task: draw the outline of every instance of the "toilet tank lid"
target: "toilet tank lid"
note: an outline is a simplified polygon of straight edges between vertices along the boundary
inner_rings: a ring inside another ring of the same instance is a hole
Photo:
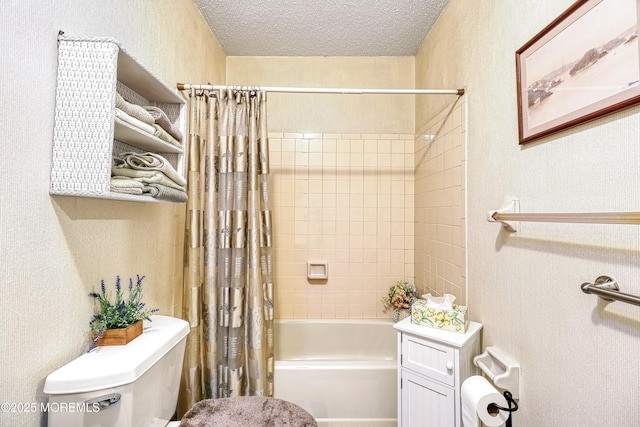
[[[115,387],[130,383],[136,380],[184,338],[189,333],[189,324],[184,320],[172,317],[159,315],[153,315],[150,322],[146,320],[143,323],[143,334],[126,345],[98,347],[90,352],[86,353],[50,374],[46,379],[43,392],[52,395],[80,393]]]

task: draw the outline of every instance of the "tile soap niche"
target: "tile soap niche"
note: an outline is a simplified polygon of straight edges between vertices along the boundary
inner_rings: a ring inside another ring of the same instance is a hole
[[[161,156],[183,178],[185,173],[183,142],[170,143],[166,140],[116,117],[116,91],[126,102],[139,106],[157,107],[165,114],[171,124],[181,131],[184,140],[186,125],[185,100],[177,90],[171,88],[160,80],[121,46],[116,40],[109,38],[70,37],[60,33],[58,37],[58,60],[54,136],[52,155],[50,194],[149,202],[164,202],[168,201],[150,196],[111,191],[111,171],[115,159],[123,152],[143,153],[150,152]]]
[[[328,264],[325,262],[308,262],[307,265],[307,276],[310,283],[325,283],[328,279]]]

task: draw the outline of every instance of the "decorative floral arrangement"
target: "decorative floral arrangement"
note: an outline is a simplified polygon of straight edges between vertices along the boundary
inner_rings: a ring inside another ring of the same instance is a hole
[[[135,286],[132,279],[129,279],[128,294],[126,300],[122,291],[120,275],[116,279],[116,290],[115,299],[112,303],[110,294],[107,292],[104,280],[101,280],[101,286],[100,293],[93,292],[88,295],[93,297],[97,303],[98,307],[98,313],[94,314],[90,324],[91,328],[96,334],[93,342],[91,348],[92,349],[102,337],[105,331],[109,329],[117,329],[126,328],[141,320],[150,320],[148,316],[160,310],[156,309],[148,309],[142,301],[142,282],[145,276],[137,275],[137,280]]]
[[[412,304],[416,298],[416,289],[414,285],[400,278],[389,290],[388,294],[381,299],[385,307],[385,313],[387,310],[406,309],[410,309]]]

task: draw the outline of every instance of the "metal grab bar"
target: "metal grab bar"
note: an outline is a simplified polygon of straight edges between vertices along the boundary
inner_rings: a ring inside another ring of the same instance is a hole
[[[635,305],[640,306],[640,296],[624,293],[619,291],[619,286],[615,280],[607,276],[600,276],[595,281],[595,283],[583,283],[581,286],[582,291],[587,294],[594,294],[606,301],[619,301]]]
[[[487,221],[492,222],[501,222],[507,231],[516,232],[517,228],[516,222],[522,221],[541,222],[576,223],[613,224],[640,224],[640,212],[599,212],[577,213],[519,213],[519,200],[516,198],[507,198],[502,206],[497,210],[487,211]]]

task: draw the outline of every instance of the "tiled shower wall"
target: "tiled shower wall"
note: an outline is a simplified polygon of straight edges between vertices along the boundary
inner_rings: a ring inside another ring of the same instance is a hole
[[[416,136],[415,153],[415,265],[416,285],[421,294],[429,292],[435,295],[449,293],[456,296],[456,304],[466,304],[466,123],[466,98],[463,96],[430,121]]]
[[[398,278],[414,279],[414,134],[346,134],[270,133],[272,208],[274,212],[274,265],[276,312],[277,318],[390,318],[390,313],[384,313],[381,298]],[[307,262],[326,262],[328,266],[328,281],[309,281],[307,277]]]

